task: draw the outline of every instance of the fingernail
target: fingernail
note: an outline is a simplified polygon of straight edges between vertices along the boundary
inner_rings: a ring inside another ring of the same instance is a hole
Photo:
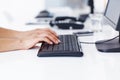
[[[51,41],[50,44],[53,44]]]
[[[58,40],[59,43],[62,41]]]
[[[56,41],[56,45],[57,44],[60,42]]]

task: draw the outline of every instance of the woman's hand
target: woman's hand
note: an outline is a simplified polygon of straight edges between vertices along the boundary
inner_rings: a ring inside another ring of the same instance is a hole
[[[49,44],[58,44],[60,41],[58,38],[57,34],[53,31],[49,29],[45,28],[47,29],[37,29],[29,31],[23,31],[25,32],[19,31],[17,31],[8,29],[0,28],[0,52],[9,51],[18,50],[29,49],[33,47],[38,43],[41,42],[45,42]]]
[[[31,48],[37,44],[39,42],[45,42],[49,44],[58,44],[60,41],[58,38],[57,34],[53,31],[47,28],[45,29],[37,29],[29,31],[26,31],[22,33],[21,34],[19,37],[19,38],[21,41],[21,48],[23,49],[27,49]]]

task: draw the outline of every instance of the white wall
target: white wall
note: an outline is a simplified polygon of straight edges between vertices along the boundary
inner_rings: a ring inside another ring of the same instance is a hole
[[[9,21],[10,19],[16,21],[24,21],[30,18],[32,18],[37,15],[39,11],[45,8],[44,4],[44,0],[0,0],[0,12],[7,16]]]

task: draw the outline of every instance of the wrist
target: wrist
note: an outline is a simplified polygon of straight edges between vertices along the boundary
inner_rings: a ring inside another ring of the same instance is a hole
[[[24,50],[24,44],[22,39],[17,39],[16,42],[16,46],[17,44],[16,49],[20,50]]]
[[[26,43],[24,39],[19,39],[19,44],[18,48],[21,50],[25,50],[28,49]]]
[[[18,50],[22,50],[23,44],[22,45],[21,40],[17,39],[9,38],[1,38],[0,41],[1,46],[0,47],[0,51],[7,51]]]

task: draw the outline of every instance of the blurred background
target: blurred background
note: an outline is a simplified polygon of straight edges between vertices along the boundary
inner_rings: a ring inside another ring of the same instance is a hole
[[[29,20],[33,19],[40,11],[44,10],[48,10],[52,12],[53,13],[57,13],[57,15],[73,15],[73,14],[75,15],[87,13],[90,13],[90,8],[88,4],[88,1],[90,0],[0,0],[0,25],[4,24],[5,23],[13,22],[18,23],[24,23],[28,21]],[[100,13],[102,14],[104,12],[107,1],[108,0],[93,0],[94,2],[94,12],[96,13]]]

